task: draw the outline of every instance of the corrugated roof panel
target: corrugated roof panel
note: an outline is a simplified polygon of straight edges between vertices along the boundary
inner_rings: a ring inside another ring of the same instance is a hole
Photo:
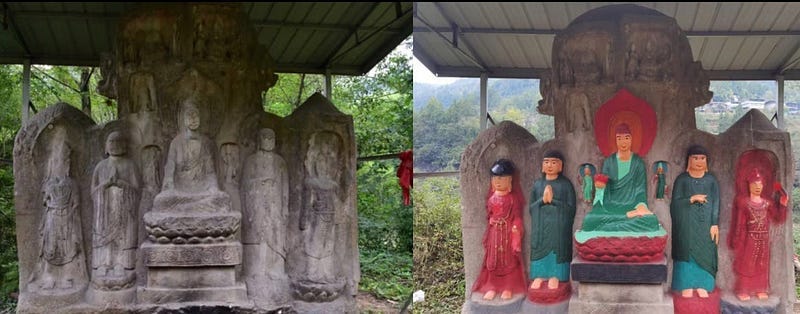
[[[470,2],[471,3],[464,3],[461,5],[455,6],[450,9],[445,9],[444,15],[450,19],[450,21],[454,22],[464,28],[491,28],[491,26],[486,18],[481,12],[478,4]]]
[[[337,25],[346,23],[352,19],[352,17],[349,13],[350,5],[341,4],[337,4],[331,6],[327,11],[327,13],[324,17],[320,22],[322,24],[332,24]]]
[[[455,50],[449,49],[444,44],[440,38],[435,38],[431,36],[415,36],[415,41],[419,41],[419,43],[415,45],[415,49],[423,49],[417,47],[426,47],[424,50],[429,56],[435,60],[442,60],[439,64],[441,66],[465,66],[470,65],[467,60],[460,56]]]
[[[429,2],[418,2],[417,5],[417,14],[433,27],[450,27],[449,23],[445,19],[440,12],[433,3]],[[439,4],[449,11],[451,6],[457,6],[461,4],[444,2]],[[414,25],[423,27],[426,25],[421,25]]]
[[[778,37],[775,47],[771,50],[770,54],[766,57],[764,62],[762,65],[763,68],[777,69],[784,65],[783,63],[785,62],[789,55],[795,53],[795,44],[792,40],[788,40],[787,37]]]
[[[768,37],[763,37],[762,36],[763,40],[754,54],[751,60],[752,69],[761,69],[765,62],[768,55],[771,54],[781,37],[773,36]]]
[[[698,61],[700,61],[700,54],[706,39],[705,37],[688,37],[688,39],[692,52],[693,60]]]
[[[288,13],[284,21],[290,23],[302,23],[306,17],[309,13],[309,11],[313,5],[313,3],[303,2],[294,3],[294,7]]]
[[[565,6],[566,12],[566,17],[568,21],[572,21],[590,9],[588,4],[584,2],[585,3],[571,2],[562,2],[562,5]]]
[[[501,36],[500,39],[511,57],[512,66],[517,67],[529,67],[530,63],[527,56],[523,50],[520,44],[520,35],[507,35],[505,36]]]
[[[351,18],[347,23],[356,25],[355,24],[363,20],[362,25],[370,27],[376,27],[381,26],[386,22],[382,21],[386,18],[387,14],[394,14],[393,5],[387,3],[371,4],[362,4],[360,3],[348,14],[353,17],[359,16],[363,18]]]
[[[675,17],[676,21],[681,29],[685,31],[692,30],[696,16],[698,11],[699,3],[691,2],[683,2],[678,4],[677,13]]]
[[[743,6],[739,3],[732,3],[726,3],[719,6],[719,10],[716,15],[713,23],[710,27],[711,30],[720,31],[726,31],[732,29],[733,26]]]
[[[273,6],[267,13],[266,20],[278,22],[288,22],[287,18],[290,14],[294,8],[295,4],[294,2],[288,3],[280,2],[276,2]]]
[[[722,47],[721,53],[717,56],[717,60],[715,62],[711,67],[716,70],[730,70],[730,66],[733,61],[735,55],[739,50],[744,40],[744,37],[726,37]]]
[[[661,12],[666,15],[674,18],[676,16],[678,8],[679,3],[675,2],[658,2],[654,3],[654,9],[655,9]]]
[[[549,16],[546,14],[544,6],[541,2],[534,3],[523,3],[524,10],[529,22],[531,23],[534,29],[539,29],[546,30],[553,29],[551,22],[549,20]]]
[[[334,5],[332,3],[322,2],[322,3],[318,2],[313,4],[312,10],[309,13],[304,22],[308,24],[321,24],[325,17],[329,16],[329,13]]]
[[[700,55],[700,60],[705,66],[707,64],[706,69],[716,64],[718,58],[726,39],[725,37],[713,37],[707,38],[703,46]]]
[[[751,68],[747,65],[751,63],[750,61],[760,45],[763,40],[763,37],[755,38],[757,37],[742,37],[742,41],[740,49],[738,49],[738,53],[734,56],[733,61],[728,69],[737,70]]]
[[[777,30],[792,30],[792,28],[796,23],[800,17],[800,6],[785,6],[781,11],[780,15],[775,19],[775,23],[772,29]],[[800,30],[799,28],[794,30]]]
[[[271,7],[273,3],[258,3],[253,5],[250,11],[250,17],[256,21],[265,21],[270,20],[273,14],[278,14]],[[276,7],[279,3],[275,3]]]
[[[751,26],[751,30],[771,30],[775,22],[775,17],[779,15],[782,10],[784,9],[785,3],[766,3],[760,14]]]
[[[697,13],[693,22],[691,30],[700,31],[706,31],[710,30],[711,26],[715,20],[718,13],[719,7],[719,3],[706,3],[700,2]]]
[[[543,3],[545,13],[548,17],[552,27],[552,29],[563,29],[572,21],[567,18],[566,8],[563,3],[549,3]]]
[[[492,28],[509,29],[513,28],[509,22],[510,18],[507,12],[507,7],[511,4],[499,3],[482,3],[478,5],[481,9],[482,13],[489,23]]]
[[[530,29],[532,26],[529,20],[526,15],[525,8],[524,4],[520,3],[507,3],[503,8],[503,13],[508,23],[508,28],[515,29]]]
[[[761,13],[765,4],[763,3],[751,2],[746,3],[742,3],[742,9],[739,13],[734,23],[732,30],[741,31],[747,31],[752,30],[753,23],[758,17]]]

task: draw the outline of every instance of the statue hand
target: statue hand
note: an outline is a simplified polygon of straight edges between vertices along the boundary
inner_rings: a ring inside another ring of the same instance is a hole
[[[552,202],[553,196],[552,186],[551,185],[547,185],[544,190],[543,195],[543,203],[548,204]]]
[[[606,187],[606,183],[600,182],[595,182],[595,188],[600,189],[602,189]]]
[[[710,228],[710,235],[712,240],[718,245],[719,239],[719,229],[717,225],[712,225]]]
[[[779,201],[781,205],[785,207],[786,206],[788,205],[788,197],[786,195],[782,195]]]
[[[707,201],[707,195],[699,194],[697,194],[690,197],[690,203],[706,203]]]

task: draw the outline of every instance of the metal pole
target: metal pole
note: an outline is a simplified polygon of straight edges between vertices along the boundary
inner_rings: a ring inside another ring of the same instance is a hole
[[[786,129],[784,118],[784,76],[780,74],[777,78],[778,91],[777,108],[777,120],[778,128],[782,130]]]
[[[29,105],[30,101],[30,87],[31,67],[30,60],[24,60],[23,65],[22,88],[21,115],[22,125],[25,125],[30,119]]]
[[[331,99],[332,95],[332,77],[330,71],[331,70],[326,69],[325,74],[325,93],[324,91],[325,96],[329,99]]]
[[[482,72],[480,78],[480,130],[484,130],[487,128],[488,96],[487,87],[488,79],[488,75],[486,72]]]

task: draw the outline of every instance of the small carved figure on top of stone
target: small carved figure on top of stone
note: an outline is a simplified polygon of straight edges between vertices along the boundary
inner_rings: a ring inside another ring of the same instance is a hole
[[[71,149],[66,142],[66,131],[59,127],[55,132],[51,151],[47,166],[47,176],[42,186],[44,213],[40,227],[41,250],[36,268],[30,279],[29,290],[42,294],[69,294],[81,289],[87,281],[80,213],[80,192],[77,182],[70,177],[70,157]]]
[[[116,290],[129,287],[133,284],[135,277],[135,256],[137,244],[137,225],[136,212],[138,208],[140,185],[136,167],[132,160],[126,156],[127,152],[126,142],[120,132],[114,131],[109,134],[106,141],[105,148],[109,157],[99,162],[95,168],[92,180],[92,196],[94,207],[93,249],[92,270],[92,282],[94,287],[103,290]]]

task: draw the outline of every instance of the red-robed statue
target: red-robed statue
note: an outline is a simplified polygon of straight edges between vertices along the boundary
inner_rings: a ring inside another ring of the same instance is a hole
[[[488,221],[487,227],[483,240],[485,255],[480,274],[471,291],[483,293],[485,301],[494,299],[497,293],[501,291],[501,299],[506,300],[511,299],[514,294],[526,292],[526,278],[523,268],[521,246],[523,237],[524,227],[522,220],[522,211],[524,200],[519,183],[515,175],[514,167],[510,160],[500,159],[491,168],[492,177],[491,184],[486,204]]]
[[[729,238],[729,245],[733,249],[735,258],[733,267],[736,274],[736,278],[734,290],[738,298],[743,301],[749,300],[752,294],[763,301],[769,297],[770,239],[769,240],[770,225],[774,223],[781,223],[786,217],[787,196],[777,182],[773,188],[758,169],[753,169],[748,175],[746,179],[748,192],[739,191],[734,202],[732,225]],[[774,189],[775,193],[769,193],[770,189]],[[768,197],[773,196],[774,200]]]

